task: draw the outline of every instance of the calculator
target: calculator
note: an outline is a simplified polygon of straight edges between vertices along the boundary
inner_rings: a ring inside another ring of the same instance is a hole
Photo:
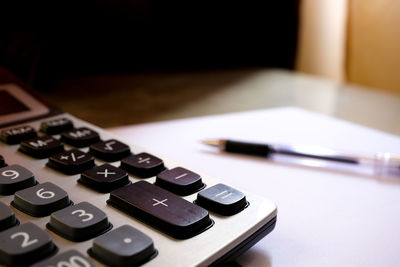
[[[0,84],[0,265],[9,266],[141,266],[218,266],[232,261],[272,231],[276,224],[277,208],[272,201],[228,184],[192,169],[162,155],[157,155],[137,144],[129,143],[96,126],[57,109],[31,90],[14,83]]]

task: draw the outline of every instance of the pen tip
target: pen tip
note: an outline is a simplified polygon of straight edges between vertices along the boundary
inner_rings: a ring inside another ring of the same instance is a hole
[[[222,144],[222,140],[216,139],[204,139],[206,140],[202,140],[202,143],[206,145],[214,146],[218,147]]]

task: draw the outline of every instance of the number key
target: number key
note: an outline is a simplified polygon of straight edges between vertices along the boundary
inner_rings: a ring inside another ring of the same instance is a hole
[[[51,255],[57,252],[57,248],[52,241],[50,235],[31,222],[29,222],[22,225],[8,229],[0,234],[0,264],[8,266],[26,266]]]
[[[19,165],[15,164],[16,165],[11,165],[6,167],[0,168],[0,195],[10,195],[14,193],[19,190],[29,187],[34,186],[36,183],[33,173],[23,167]]]
[[[95,267],[95,265],[86,257],[76,250],[69,250],[65,252],[53,257],[49,259],[44,260],[36,264],[32,265],[32,267],[47,267],[51,266],[60,267]]]
[[[11,204],[16,208],[32,216],[37,217],[41,217],[50,215],[54,211],[61,209],[71,204],[67,192],[62,189],[54,184],[50,182],[47,182],[22,190],[16,192],[14,198],[13,202]]]
[[[2,231],[18,224],[19,224],[19,222],[16,218],[14,212],[7,205],[0,201],[0,231]]]
[[[87,240],[99,235],[111,229],[112,227],[111,223],[109,223],[107,216],[103,211],[87,202],[83,202],[52,213],[50,220],[46,227],[61,236],[69,240],[78,242]]]

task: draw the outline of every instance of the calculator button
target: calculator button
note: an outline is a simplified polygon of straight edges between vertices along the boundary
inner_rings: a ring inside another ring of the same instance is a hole
[[[66,191],[65,191],[51,182],[46,182],[29,188],[15,192],[14,199],[11,204],[16,208],[20,210],[25,213],[35,217],[41,217],[50,215],[54,211],[61,209],[71,204],[71,202]]]
[[[22,189],[36,185],[36,181],[33,173],[21,166],[16,164],[1,168],[0,169],[0,195],[9,195],[13,194],[17,191]]]
[[[98,208],[87,202],[81,202],[81,203],[62,209],[51,214],[50,221],[46,227],[61,236],[69,240],[78,242],[87,240],[104,233],[112,228],[112,226],[109,222],[106,214]]]
[[[156,175],[165,169],[164,164],[162,160],[154,156],[147,153],[139,153],[141,154],[132,155],[126,158],[122,159],[120,167],[135,175],[140,177],[145,178],[151,177]]]
[[[60,153],[60,152],[64,151],[64,147],[62,143],[58,140],[53,138],[50,136],[41,136],[43,137],[39,137],[21,142],[19,150],[20,151],[33,157],[41,159],[46,158],[54,154]]]
[[[77,128],[63,132],[61,135],[61,140],[66,143],[73,146],[78,147],[86,147],[90,145],[99,141],[100,141],[100,137],[98,133],[85,127],[81,127],[83,128]]]
[[[195,203],[209,210],[217,213],[223,215],[231,215],[235,214],[239,212],[248,206],[248,202],[246,200],[245,195],[241,192],[233,188],[223,184],[217,184],[200,192],[198,195]]]
[[[59,267],[95,267],[95,264],[85,256],[76,250],[69,250],[65,252],[57,255],[48,259],[41,261],[31,266],[34,267],[52,267],[50,266]]]
[[[81,178],[77,181],[91,188],[100,192],[109,192],[117,188],[121,187],[130,183],[129,177],[127,172],[121,169],[109,164],[103,164],[105,165],[97,166],[88,170],[81,174]]]
[[[0,139],[4,142],[8,144],[18,144],[23,141],[31,139],[37,137],[37,132],[30,126],[20,126],[22,127],[18,127],[5,130],[1,131],[0,135]]]
[[[145,181],[140,181],[118,189],[111,192],[108,204],[120,209],[138,219],[143,221],[152,226],[161,230],[175,238],[182,239],[189,238],[196,235],[212,226],[213,222],[210,218],[208,212],[204,209],[172,193]]]
[[[57,248],[52,241],[50,235],[34,224],[30,222],[14,227],[0,233],[0,264],[8,266],[26,266],[50,256],[56,253]]]
[[[155,184],[162,187],[167,190],[179,195],[188,195],[193,193],[199,190],[204,187],[204,185],[201,178],[198,174],[181,167],[177,167],[172,169],[164,171],[158,174],[156,180]]]
[[[89,252],[90,255],[104,264],[108,266],[138,266],[148,261],[157,255],[157,250],[155,250],[152,239],[138,230],[128,225],[124,225],[97,238],[93,241],[93,245]]]
[[[105,161],[111,162],[121,160],[121,159],[130,155],[130,147],[125,144],[113,139],[105,141],[103,141],[93,144],[90,147],[90,153],[96,157]]]
[[[79,173],[92,167],[95,165],[93,157],[89,154],[81,151],[77,149],[73,149],[51,156],[49,159],[47,166],[60,171],[66,174],[71,175]]]
[[[60,118],[58,119],[51,120],[43,122],[42,122],[40,127],[40,131],[45,133],[49,135],[59,134],[62,132],[69,130],[73,128],[73,124],[71,120],[64,118]]]
[[[7,205],[0,201],[0,231],[7,229],[16,225],[19,223],[15,216],[15,215],[11,208],[7,206]]]
[[[3,156],[1,154],[0,157],[0,168],[3,167],[7,166],[7,165]]]

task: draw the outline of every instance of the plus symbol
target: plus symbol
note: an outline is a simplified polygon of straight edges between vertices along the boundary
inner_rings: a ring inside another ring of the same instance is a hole
[[[108,169],[106,169],[102,172],[98,172],[95,174],[100,174],[104,175],[105,178],[109,177],[108,176],[108,174],[112,175],[117,173],[113,172],[108,172]]]

